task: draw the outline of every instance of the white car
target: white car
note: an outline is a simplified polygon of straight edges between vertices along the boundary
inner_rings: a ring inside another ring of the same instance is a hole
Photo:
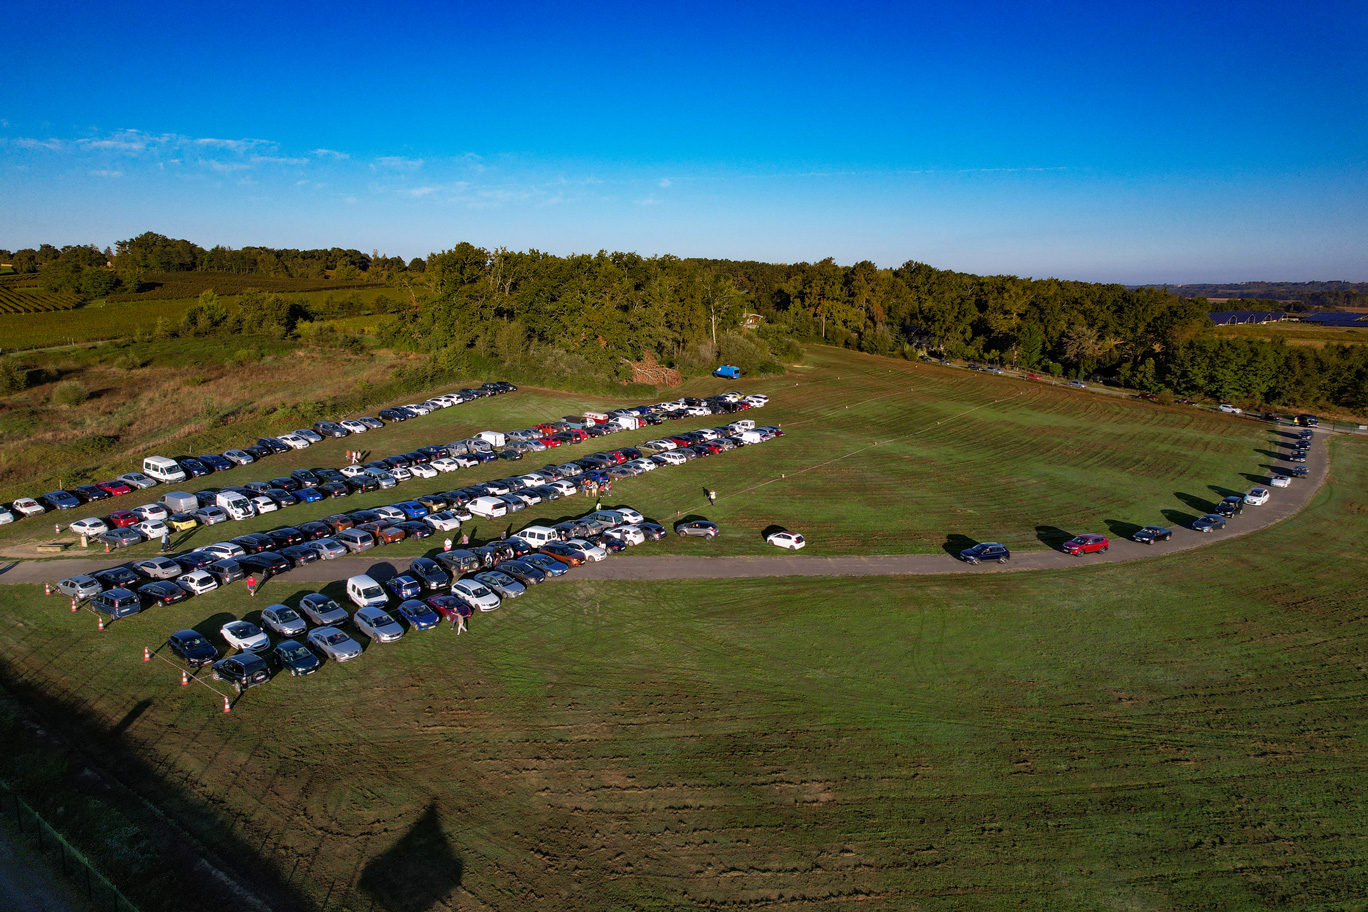
[[[358,630],[377,642],[384,643],[396,641],[404,635],[405,628],[400,624],[382,608],[372,606],[360,608],[353,617],[353,621]]]
[[[147,504],[132,508],[132,512],[136,513],[142,520],[163,521],[169,517],[169,513],[166,508],[159,504]]]
[[[438,532],[447,532],[459,530],[461,522],[451,511],[441,511],[423,517],[424,522]]]
[[[348,465],[343,467],[339,470],[342,475],[348,478],[355,477],[360,475],[367,474],[365,467],[358,465]]]
[[[559,479],[548,483],[548,486],[556,490],[563,496],[571,496],[576,494],[578,489],[574,483],[563,479]]]
[[[674,451],[668,451],[660,454],[658,458],[662,460],[667,464],[676,466],[684,464],[689,460],[681,453]]]
[[[438,471],[431,466],[420,463],[415,463],[408,471],[415,477],[426,479],[434,478],[438,476]]]
[[[358,434],[367,432],[369,428],[361,422],[354,419],[346,419],[339,422],[340,426],[347,430],[353,434]]]
[[[311,429],[296,429],[293,434],[302,438],[312,444],[322,443],[324,439],[323,436]]]
[[[138,523],[133,526],[147,541],[151,541],[159,539],[164,535],[169,533],[169,527],[163,522],[156,520],[145,520],[142,522]]]
[[[32,498],[18,498],[13,503],[13,509],[24,516],[28,516],[41,515],[46,512],[45,508],[36,500]]]
[[[431,467],[442,473],[448,473],[459,470],[461,466],[454,459],[447,457],[442,457],[434,460],[430,463]]]
[[[425,416],[431,413],[431,409],[424,405],[418,404],[407,404],[402,407],[415,413],[421,416]]]
[[[380,506],[372,510],[384,520],[389,523],[401,523],[407,521],[407,514],[400,508],[393,506]]]
[[[1275,475],[1269,480],[1272,487],[1284,488],[1289,487],[1291,479],[1287,476],[1281,475]]]
[[[249,499],[255,507],[258,515],[279,510],[278,504],[271,498],[265,495],[257,495]]]
[[[193,595],[201,595],[218,588],[218,580],[211,574],[202,570],[196,570],[178,577],[176,582]]]
[[[633,525],[625,525],[614,528],[605,533],[605,535],[619,539],[629,546],[634,546],[645,542],[645,536],[641,529]]]
[[[646,445],[654,449],[658,452],[667,452],[677,448],[678,444],[671,440],[661,439],[649,441]]]
[[[198,549],[214,555],[219,559],[235,559],[244,556],[246,552],[242,547],[234,543],[225,541],[204,546]]]
[[[1218,406],[1218,410],[1224,413],[1237,415],[1242,414],[1242,409],[1239,408],[1227,403],[1223,403]]]
[[[270,644],[269,638],[262,630],[252,623],[242,620],[236,620],[223,625],[219,631],[229,645],[244,652],[258,652],[269,648]]]
[[[256,460],[253,456],[240,449],[230,449],[223,452],[222,456],[232,462],[239,466],[244,466],[252,463]]]
[[[328,537],[309,543],[309,547],[316,551],[322,560],[332,560],[344,556],[348,553],[346,547],[333,538]]]
[[[451,588],[451,593],[473,608],[483,611],[490,611],[498,609],[501,603],[498,595],[483,584],[475,580],[463,579],[455,581]]]
[[[598,562],[607,558],[607,551],[600,547],[582,539],[571,539],[564,543],[573,548],[583,555],[586,561]]]
[[[797,550],[805,547],[805,540],[801,534],[787,531],[773,532],[765,538],[768,543],[775,546],[792,550]]]
[[[1257,487],[1252,489],[1245,495],[1244,502],[1249,505],[1261,506],[1267,503],[1270,498],[1270,493],[1266,488]]]
[[[396,482],[402,482],[410,480],[413,476],[412,471],[408,468],[401,466],[393,466],[388,472],[389,476],[393,478]],[[382,477],[381,481],[383,486],[384,479]]]
[[[608,510],[619,515],[623,524],[637,525],[645,521],[645,517],[635,510],[628,507],[613,507]]]
[[[0,525],[13,523],[16,520],[14,514],[3,506],[0,506]]]
[[[747,396],[743,399],[753,408],[758,408],[763,407],[769,402],[769,397],[764,394],[754,394]]]
[[[117,477],[117,480],[125,483],[132,487],[139,489],[147,489],[158,485],[157,481],[139,472],[130,472]]]
[[[301,450],[310,446],[310,441],[300,436],[296,433],[288,433],[280,436],[278,439],[294,450]]]
[[[534,472],[518,476],[518,480],[523,483],[526,487],[534,487],[546,484],[548,480],[545,476],[538,472]]]
[[[304,634],[308,629],[308,624],[297,611],[283,604],[275,604],[263,609],[261,613],[261,618],[264,625],[278,634],[285,637],[294,637]]]
[[[71,523],[69,527],[71,531],[79,535],[84,535],[88,537],[93,537],[108,531],[108,526],[104,521],[98,518],[87,518]]]
[[[687,409],[686,414],[692,417],[707,417],[711,415],[711,411],[707,408],[702,406],[694,406]]]
[[[660,464],[644,458],[632,461],[628,464],[638,467],[643,472],[650,472],[655,470],[660,467]]]

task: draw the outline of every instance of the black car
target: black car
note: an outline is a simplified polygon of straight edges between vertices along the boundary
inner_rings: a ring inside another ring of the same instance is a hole
[[[281,451],[259,444],[243,448],[242,450],[252,456],[254,460],[260,460]],[[282,442],[281,446],[286,446]]]
[[[320,485],[317,490],[322,493],[327,497],[336,498],[349,496],[353,491],[353,487],[345,482],[328,481]]]
[[[269,483],[270,487],[280,489],[292,493],[300,490],[303,486],[299,481],[290,476],[283,476],[271,479]]]
[[[222,456],[217,454],[205,454],[195,458],[201,463],[214,471],[226,471],[234,467],[234,463]]]
[[[449,552],[442,552],[435,555],[434,559],[455,578],[480,569],[483,565],[480,557],[469,550],[463,549],[457,549]]]
[[[286,526],[269,531],[266,535],[273,540],[274,546],[279,547],[301,544],[306,540],[300,529]]]
[[[357,492],[372,492],[380,489],[380,482],[374,477],[365,474],[361,474],[346,479],[346,486]]]
[[[390,422],[401,422],[407,420],[410,415],[401,410],[397,409],[381,409],[378,414],[382,420]]]
[[[298,503],[298,499],[293,494],[278,488],[272,487],[263,492],[265,496],[269,497],[280,508],[294,505]]]
[[[178,466],[190,477],[202,477],[212,473],[214,469],[198,459],[191,457],[187,457],[175,460]]]
[[[395,524],[395,527],[405,533],[406,538],[417,539],[424,539],[430,537],[434,534],[433,528],[425,523],[420,521],[411,520]]]
[[[192,629],[185,629],[172,634],[167,641],[167,645],[171,652],[180,657],[186,665],[196,668],[211,664],[219,658],[219,651],[203,635]]]
[[[91,574],[107,589],[128,588],[142,582],[142,578],[129,567],[121,565],[96,571]]]
[[[225,558],[214,562],[202,568],[213,576],[221,587],[245,578],[245,573],[237,560]]]
[[[374,510],[364,509],[352,511],[348,514],[354,525],[373,522],[381,522],[385,519]]]
[[[1299,426],[1310,428],[1317,427],[1319,422],[1317,416],[1310,414],[1301,414],[1296,417],[1296,421]]]
[[[345,428],[338,424],[328,421],[319,421],[313,425],[313,429],[319,434],[325,437],[338,438],[349,436],[350,432]]]
[[[408,460],[408,465],[428,465],[431,461],[431,457],[420,450],[402,454],[402,457]]]
[[[209,552],[198,550],[172,557],[186,573],[205,569],[220,558]]]
[[[269,654],[270,665],[279,670],[288,670],[292,676],[300,676],[312,674],[322,666],[321,660],[304,645],[293,639],[286,639],[277,644]]]
[[[275,547],[276,543],[271,536],[263,533],[249,533],[230,539],[231,543],[241,547],[249,556],[270,550]]]
[[[1133,540],[1141,543],[1152,544],[1156,541],[1167,541],[1171,539],[1172,533],[1170,529],[1154,525],[1150,525],[1137,530],[1132,536]]]
[[[284,453],[289,451],[290,447],[277,437],[263,437],[258,440],[256,445],[266,448],[275,454]]]
[[[959,557],[966,562],[972,564],[977,564],[984,561],[995,561],[1004,565],[1010,558],[1010,551],[1006,546],[995,542],[981,542],[961,551]]]
[[[450,575],[438,564],[433,560],[425,557],[416,558],[411,562],[407,573],[430,591],[435,591],[449,586],[452,580]]]
[[[329,537],[335,534],[333,529],[325,523],[320,521],[313,521],[304,523],[297,527],[303,542],[310,542]]]
[[[317,561],[321,558],[318,550],[306,544],[297,544],[281,548],[278,553],[291,563],[291,567],[297,567]]]
[[[319,483],[334,482],[340,482],[345,481],[345,475],[338,470],[325,467],[321,467],[310,470],[299,470],[294,473],[295,477],[300,478],[300,473],[311,472]]]
[[[321,482],[321,478],[316,472],[305,469],[299,469],[291,472],[290,477],[303,487],[317,487]]]
[[[239,693],[251,687],[266,683],[270,680],[270,673],[267,663],[261,656],[251,653],[242,653],[213,663],[213,675],[215,679],[232,684]]]
[[[1303,478],[1308,477],[1309,473],[1308,467],[1304,465],[1297,465],[1291,471],[1291,476],[1295,478]]]
[[[113,496],[92,484],[83,484],[72,489],[72,493],[76,496],[84,503],[88,503],[103,500]]]
[[[280,554],[270,550],[266,550],[259,553],[246,555],[237,559],[238,564],[245,570],[255,574],[259,581],[267,577],[286,572],[291,568],[290,562]]]
[[[546,572],[529,562],[520,559],[502,561],[499,565],[499,569],[528,587],[544,582],[547,578]]]
[[[176,604],[189,598],[190,593],[172,580],[163,580],[145,584],[139,587],[138,591],[145,601],[146,606]]]
[[[1239,495],[1231,495],[1222,499],[1222,501],[1216,505],[1216,512],[1225,517],[1229,518],[1235,515],[1242,513],[1244,502],[1243,496]]]

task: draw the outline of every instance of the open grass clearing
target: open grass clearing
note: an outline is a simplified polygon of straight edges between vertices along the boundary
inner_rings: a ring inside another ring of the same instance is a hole
[[[141,649],[183,625],[208,630],[259,607],[239,587],[117,623],[103,633],[31,587],[0,588],[0,645],[9,674],[83,705],[128,747],[196,798],[195,831],[270,846],[260,861],[319,901],[334,882],[331,908],[643,909],[695,907],[836,908],[857,899],[867,908],[1353,909],[1368,871],[1368,802],[1364,790],[1365,611],[1368,445],[1337,439],[1331,482],[1308,511],[1264,533],[1164,560],[1050,573],[917,579],[548,584],[497,612],[476,617],[468,637],[440,629],[369,649],[356,663],[252,690],[224,717],[212,695],[180,688],[170,667],[140,662]]]
[[[1219,326],[1215,329],[1219,336],[1272,341],[1279,340],[1294,346],[1323,347],[1327,345],[1354,344],[1368,343],[1368,325],[1363,328],[1342,328],[1322,326],[1310,323],[1285,322],[1279,323]]]

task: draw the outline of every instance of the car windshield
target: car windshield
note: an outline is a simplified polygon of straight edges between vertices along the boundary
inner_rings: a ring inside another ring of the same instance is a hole
[[[468,590],[474,597],[483,597],[491,594],[490,590],[482,586],[473,586],[468,588]]]
[[[382,597],[383,593],[378,586],[376,587],[367,587],[361,590],[361,595],[365,598],[373,598]]]
[[[254,628],[249,624],[245,622],[238,622],[230,624],[228,628],[229,632],[237,636],[246,636],[254,633]]]
[[[276,617],[279,622],[289,622],[299,620],[299,616],[294,610],[287,608],[276,611]]]
[[[329,645],[338,645],[347,639],[346,635],[340,632],[333,632],[323,637],[323,641]]]
[[[194,637],[186,638],[182,641],[184,646],[188,648],[197,648],[204,645],[207,645],[207,641],[201,636],[196,636]]]

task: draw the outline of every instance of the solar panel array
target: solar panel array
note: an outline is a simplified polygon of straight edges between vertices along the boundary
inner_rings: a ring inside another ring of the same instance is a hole
[[[1278,322],[1284,320],[1286,316],[1286,312],[1242,311],[1218,311],[1209,314],[1210,318],[1219,325],[1252,324],[1271,322]]]
[[[1344,327],[1368,329],[1368,314],[1358,313],[1318,313],[1303,316],[1302,322],[1331,327]]]

